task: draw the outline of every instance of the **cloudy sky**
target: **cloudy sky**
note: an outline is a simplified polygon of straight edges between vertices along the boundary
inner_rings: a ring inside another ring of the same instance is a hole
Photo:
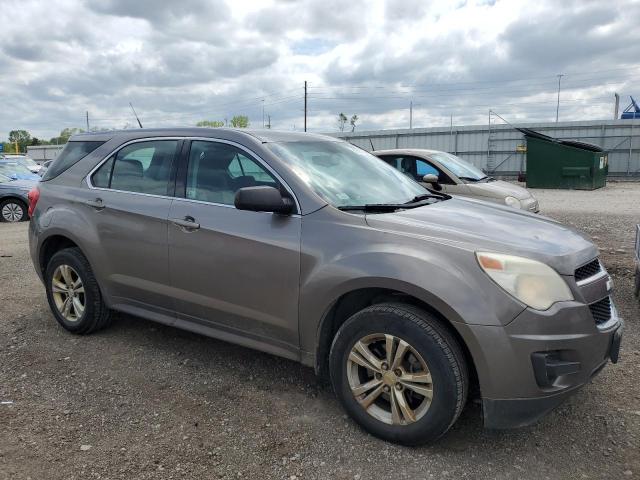
[[[490,107],[511,122],[555,121],[558,74],[563,74],[559,120],[612,119],[614,91],[622,94],[621,107],[628,105],[628,94],[640,96],[640,1],[499,0],[495,1],[413,0],[324,0],[234,1],[214,0],[1,0],[5,20],[0,35],[0,140],[12,129],[25,128],[38,137],[49,138],[65,127],[85,127],[85,111],[89,111],[91,128],[130,128],[136,123],[128,104],[132,102],[145,126],[193,125],[199,120],[223,120],[237,114],[248,115],[252,126],[262,127],[263,109],[273,128],[301,130],[303,126],[303,83],[309,81],[308,126],[311,131],[337,131],[337,113],[358,114],[357,130],[409,127],[409,102],[413,102],[413,127],[448,126],[452,115],[454,124],[485,123]]]

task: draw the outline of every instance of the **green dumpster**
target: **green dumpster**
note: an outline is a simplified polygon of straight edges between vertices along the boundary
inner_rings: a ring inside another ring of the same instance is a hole
[[[608,159],[607,154],[601,147],[591,144],[572,141],[555,139],[526,128],[517,129],[524,134],[527,142],[526,187],[533,188],[569,189],[593,190],[605,186],[608,169]]]

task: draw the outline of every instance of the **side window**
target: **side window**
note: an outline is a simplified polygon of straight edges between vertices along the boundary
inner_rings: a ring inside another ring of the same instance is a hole
[[[428,163],[422,160],[416,160],[417,172],[418,177],[421,178],[428,174],[432,174],[438,176],[441,174],[435,167]]]
[[[116,155],[103,164],[92,176],[93,186],[124,191],[160,195],[167,195],[168,185],[172,163],[176,153],[178,140],[159,140],[134,143],[119,150]]]
[[[383,157],[378,157],[386,163],[394,168],[399,169],[399,159],[398,157],[386,156],[381,156]]]
[[[431,164],[425,161],[420,159],[416,159],[417,171],[417,179],[421,181],[425,174],[433,174],[437,176],[440,184],[449,185],[454,185],[455,183],[449,176]]]
[[[222,143],[203,141],[192,141],[187,170],[186,198],[190,199],[230,205],[234,204],[235,194],[238,189],[249,186],[266,185],[279,187],[277,180],[262,166],[245,155],[243,151],[231,145]]]
[[[414,173],[415,169],[415,160],[409,157],[391,156],[379,157],[388,164],[403,173],[413,178],[415,177]]]

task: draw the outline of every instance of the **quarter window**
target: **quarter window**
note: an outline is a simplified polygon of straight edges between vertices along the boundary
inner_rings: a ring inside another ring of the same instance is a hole
[[[280,183],[263,167],[238,148],[228,144],[204,141],[193,141],[191,145],[187,173],[186,198],[220,204],[233,205],[237,190],[244,187],[266,185],[278,188]]]
[[[124,191],[160,195],[167,195],[170,175],[172,164],[175,157],[178,140],[158,140],[156,141],[140,142],[129,145],[118,151],[116,155],[103,164],[92,176],[92,182],[94,186],[98,187]]]

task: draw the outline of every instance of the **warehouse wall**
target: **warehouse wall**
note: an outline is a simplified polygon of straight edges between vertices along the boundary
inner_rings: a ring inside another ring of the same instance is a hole
[[[64,145],[39,145],[37,146],[27,146],[27,155],[36,161],[41,163],[47,160],[54,159],[64,147]]]
[[[521,170],[526,171],[526,154],[515,151],[517,147],[526,144],[522,134],[509,125],[503,124],[492,124],[490,130],[487,125],[438,128],[369,131],[365,132],[340,132],[331,134],[345,139],[367,150],[372,150],[372,143],[375,150],[394,148],[422,148],[447,151],[453,153],[483,169],[500,174],[515,174]],[[610,121],[598,121],[520,124],[515,126],[530,128],[546,135],[556,138],[576,140],[598,145],[609,152],[609,176],[640,176],[640,120],[612,120]]]

